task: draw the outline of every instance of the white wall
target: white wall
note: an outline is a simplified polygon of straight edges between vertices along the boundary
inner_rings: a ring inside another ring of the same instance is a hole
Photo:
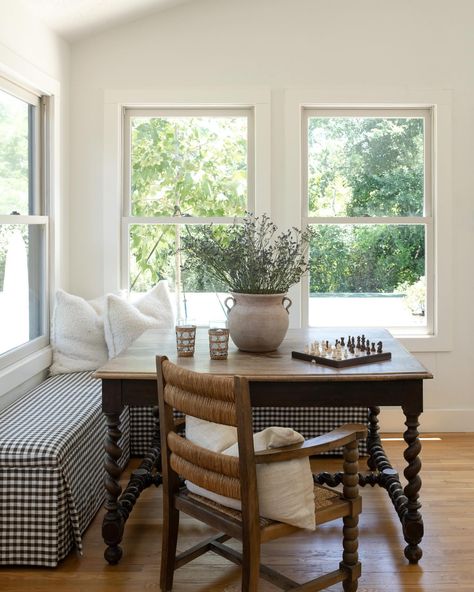
[[[454,232],[452,260],[454,278],[453,351],[420,354],[419,358],[437,377],[426,385],[424,429],[470,431],[474,425],[474,359],[472,341],[474,327],[471,303],[474,286],[472,259],[474,248],[474,221],[472,204],[474,137],[474,36],[472,30],[474,3],[470,0],[447,3],[443,0],[402,0],[392,3],[375,0],[240,0],[200,0],[107,32],[74,45],[72,49],[71,114],[71,290],[89,298],[103,292],[104,262],[98,254],[103,253],[104,193],[104,92],[136,89],[201,88],[221,86],[270,88],[272,98],[272,194],[276,202],[284,197],[285,171],[283,115],[285,89],[301,88],[328,89],[451,89],[453,98],[453,174]],[[387,413],[386,427],[399,426],[398,412]]]
[[[22,8],[20,3],[9,0],[0,0],[0,74],[45,94],[53,94],[55,98],[55,109],[53,137],[54,161],[52,219],[53,239],[50,246],[54,253],[53,266],[51,270],[52,285],[68,286],[69,245],[68,236],[68,136],[69,70],[70,50],[68,44],[60,38]],[[0,372],[0,407],[9,402],[29,386],[41,379],[50,362],[50,352],[48,348]]]

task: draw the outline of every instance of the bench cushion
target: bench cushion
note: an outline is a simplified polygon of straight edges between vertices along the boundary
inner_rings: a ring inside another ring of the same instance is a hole
[[[0,564],[23,564],[53,566],[67,554],[75,543],[77,550],[82,551],[82,534],[104,501],[103,443],[106,432],[105,419],[101,410],[101,381],[93,378],[89,372],[53,376],[0,413]],[[129,429],[128,408],[121,416],[122,439],[118,442],[124,452],[119,462],[123,467],[129,458]]]

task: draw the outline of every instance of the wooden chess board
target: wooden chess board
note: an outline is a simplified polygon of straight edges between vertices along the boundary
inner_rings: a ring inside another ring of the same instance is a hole
[[[353,356],[339,360],[334,359],[330,357],[324,357],[303,353],[305,352],[292,351],[291,354],[293,358],[300,359],[315,363],[333,367],[340,368],[366,364],[377,362],[386,361],[391,359],[391,352],[373,353],[368,354],[366,353],[362,353],[358,356]]]

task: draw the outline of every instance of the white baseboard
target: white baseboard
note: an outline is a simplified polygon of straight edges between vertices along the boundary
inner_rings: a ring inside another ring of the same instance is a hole
[[[420,433],[445,432],[474,432],[474,409],[427,409],[421,415],[419,420],[420,424],[419,429]],[[403,413],[401,409],[389,407],[381,408],[379,417],[380,427],[380,431],[386,433],[395,433],[402,434],[405,430]]]

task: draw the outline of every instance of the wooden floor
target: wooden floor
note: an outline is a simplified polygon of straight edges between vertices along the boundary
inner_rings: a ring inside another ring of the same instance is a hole
[[[409,565],[401,552],[404,545],[399,522],[385,493],[378,488],[362,488],[363,504],[360,533],[360,554],[363,571],[359,587],[360,592],[473,592],[474,532],[474,434],[444,434],[437,440],[423,441],[423,484],[421,500],[426,532],[422,546],[425,554],[418,566]],[[80,557],[73,553],[55,569],[39,568],[0,568],[0,592],[147,592],[158,591],[161,532],[161,488],[146,490],[127,523],[124,541],[124,557],[118,566],[108,566],[103,558],[103,545],[100,533],[102,511],[96,518],[84,537],[84,555]],[[335,522],[319,528],[317,536],[304,534],[267,544],[263,548],[264,561],[297,580],[303,581],[337,567],[341,552],[341,529]],[[240,570],[217,555],[207,554],[177,571],[173,591],[178,592],[236,592],[240,590]],[[181,551],[212,532],[191,519],[183,519],[178,547]],[[395,469],[403,470],[403,441],[387,441],[385,445]],[[328,466],[333,470],[340,460],[314,461],[315,467]],[[261,592],[271,592],[278,588],[261,580]],[[332,586],[329,591],[342,590],[341,586]]]

